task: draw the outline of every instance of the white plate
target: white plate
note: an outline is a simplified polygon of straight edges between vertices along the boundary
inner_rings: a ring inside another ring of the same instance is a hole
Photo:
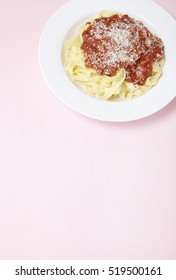
[[[168,104],[176,95],[176,89],[175,85],[176,75],[176,50],[175,46],[176,40],[176,22],[170,14],[157,4],[149,0],[92,0],[88,1],[78,0],[71,0],[59,8],[54,14],[46,25],[40,39],[39,52],[39,59],[42,72],[47,83],[59,99],[74,110],[83,115],[99,120],[117,122],[130,121],[146,117],[158,111]],[[64,70],[62,60],[62,49],[63,41],[79,26],[88,19],[93,17],[102,10],[105,10],[120,13],[125,13],[135,18],[140,20],[153,32],[163,40],[165,49],[166,62],[164,66],[163,75],[157,86],[156,86],[142,96],[129,101],[103,101],[87,95],[77,88],[70,80]]]

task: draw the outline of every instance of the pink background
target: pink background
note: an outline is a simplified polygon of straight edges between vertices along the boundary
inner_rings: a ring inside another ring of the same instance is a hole
[[[46,22],[53,13],[64,1],[54,0],[0,0],[0,145],[0,259],[176,259],[176,99],[160,112],[148,118],[130,123],[119,124],[105,123],[89,119],[78,114],[69,109],[58,100],[46,85],[40,72],[38,61],[38,45],[41,32]],[[176,0],[157,0],[161,5],[176,16]]]

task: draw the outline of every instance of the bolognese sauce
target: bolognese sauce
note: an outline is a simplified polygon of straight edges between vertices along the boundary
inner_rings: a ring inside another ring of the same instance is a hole
[[[116,14],[109,17],[103,17],[95,19],[92,23],[87,22],[87,29],[83,32],[82,37],[83,41],[81,47],[84,53],[84,60],[86,67],[96,70],[97,73],[108,76],[114,76],[119,68],[123,68],[126,72],[126,81],[132,83],[140,85],[144,85],[147,78],[152,76],[153,63],[156,61],[160,61],[164,56],[164,47],[161,39],[154,35],[144,26],[142,22],[133,19],[127,15]]]

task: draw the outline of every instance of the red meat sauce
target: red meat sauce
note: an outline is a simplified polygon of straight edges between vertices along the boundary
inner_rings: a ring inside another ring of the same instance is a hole
[[[102,75],[113,76],[115,75],[118,69],[123,68],[126,72],[126,81],[129,82],[140,85],[144,85],[147,78],[152,75],[153,62],[160,61],[164,56],[164,47],[161,39],[152,34],[143,24],[142,22],[135,20],[126,15],[115,14],[109,17],[103,17],[95,19],[93,23],[87,22],[87,29],[82,33],[83,42],[80,48],[83,50],[86,67],[96,70],[96,72]]]

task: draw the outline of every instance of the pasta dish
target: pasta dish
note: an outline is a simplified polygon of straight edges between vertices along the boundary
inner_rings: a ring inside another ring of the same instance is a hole
[[[164,63],[164,45],[160,38],[150,32],[141,21],[135,20],[127,15],[117,14],[109,14],[106,12],[102,12],[95,18],[90,20],[80,27],[79,34],[76,38],[64,41],[64,67],[66,72],[73,83],[83,91],[90,95],[104,100],[123,99],[128,100],[136,96],[142,95],[157,84],[162,74],[162,70]]]

